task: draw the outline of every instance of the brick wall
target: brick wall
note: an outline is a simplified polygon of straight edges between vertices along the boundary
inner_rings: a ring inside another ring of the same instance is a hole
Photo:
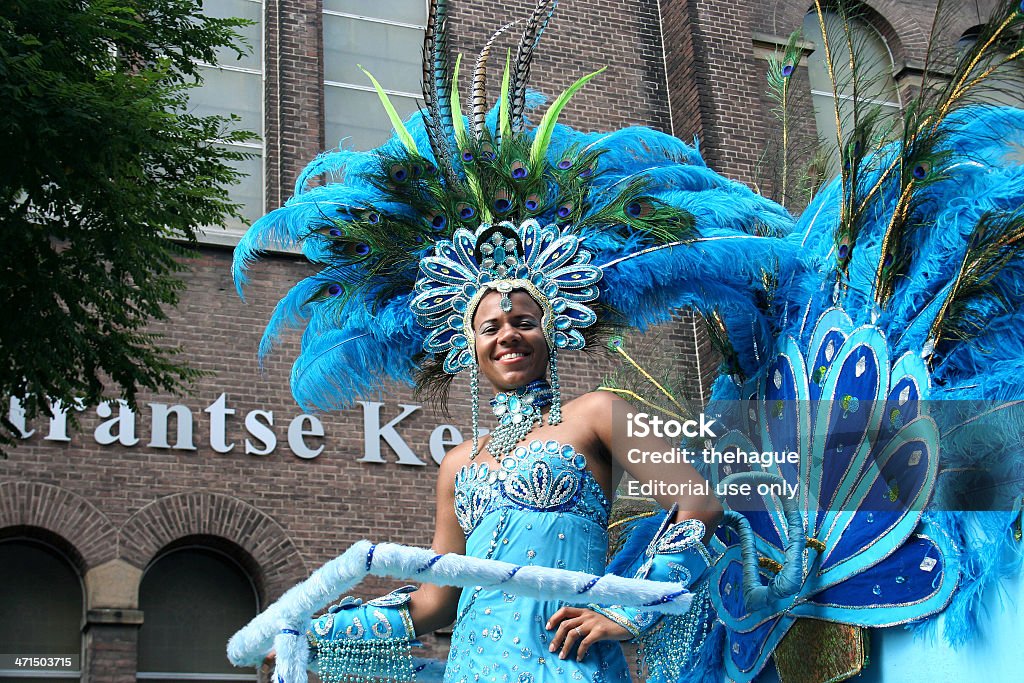
[[[764,139],[763,118],[760,103],[760,84],[755,66],[752,36],[752,10],[750,5],[699,0],[661,3],[662,20],[665,30],[665,42],[675,135],[687,141],[695,135],[700,141],[702,154],[708,163],[725,176],[749,183],[754,179],[760,141]]]

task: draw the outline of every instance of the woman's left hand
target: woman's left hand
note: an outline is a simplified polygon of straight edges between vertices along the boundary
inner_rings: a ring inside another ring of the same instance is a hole
[[[546,625],[547,630],[557,629],[551,640],[549,652],[559,651],[559,659],[567,659],[574,645],[577,647],[576,656],[577,661],[582,661],[593,643],[603,640],[625,641],[631,638],[632,634],[625,628],[604,616],[589,609],[565,606],[558,610],[549,620]]]

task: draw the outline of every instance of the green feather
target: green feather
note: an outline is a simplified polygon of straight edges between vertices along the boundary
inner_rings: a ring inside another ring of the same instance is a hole
[[[457,56],[452,77],[451,93],[450,97],[454,131],[459,150],[465,149],[468,143],[468,138],[461,108],[461,104],[458,83],[459,70],[462,58],[462,54],[460,52]]]
[[[951,72],[933,75],[934,47],[931,43],[941,36],[940,12],[938,7],[929,46],[922,85],[917,95],[905,108],[902,139],[903,154],[880,174],[874,187],[864,193],[863,207],[893,176],[899,181],[899,198],[882,239],[882,255],[876,270],[875,301],[884,306],[892,295],[910,260],[907,244],[910,232],[916,228],[915,215],[921,203],[928,201],[926,189],[932,184],[946,177],[943,170],[951,153],[946,145],[950,130],[944,123],[948,116],[962,106],[998,94],[1004,98],[1012,96],[1018,107],[1024,104],[1018,88],[1012,95],[999,85],[1000,76],[1015,67],[1024,54],[1024,44],[1019,36],[1024,22],[1024,13],[1019,8],[1019,2],[1003,2],[997,6],[989,20],[980,28],[973,44],[954,60],[938,59],[955,65]],[[984,228],[983,232],[990,234],[994,228]]]
[[[567,104],[570,98],[591,79],[606,70],[606,66],[599,70],[580,78],[558,97],[544,115],[536,129],[530,156],[531,166],[537,167],[544,161],[553,131],[559,115],[562,110]]]
[[[475,174],[467,173],[467,183],[471,199],[476,205],[480,211],[479,221],[483,222],[490,222],[491,218],[488,209],[484,191],[482,187],[479,179]]]
[[[612,230],[642,233],[659,243],[668,243],[684,241],[697,237],[694,231],[695,220],[692,214],[687,211],[673,207],[645,194],[647,180],[641,177],[630,181],[626,188],[599,210],[590,214],[581,222],[580,227],[602,227]]]
[[[931,324],[929,336],[935,347],[943,340],[969,341],[984,331],[992,315],[991,308],[979,305],[984,299],[992,302],[997,310],[1006,311],[1011,310],[1005,293],[999,289],[995,278],[1011,261],[1019,258],[1021,246],[1024,241],[1024,210],[1009,213],[991,212],[983,214],[976,224],[962,262],[940,310]]]
[[[499,106],[499,121],[501,137],[504,140],[511,139],[512,135],[509,108],[510,66],[510,49],[506,54],[506,61],[502,77],[500,101]]]
[[[703,317],[706,327],[708,339],[713,349],[717,350],[722,359],[722,367],[724,372],[743,381],[745,377],[742,372],[741,366],[738,355],[729,338],[727,330],[719,310],[715,309]]]
[[[386,93],[377,80],[365,69],[361,65],[357,65],[370,79],[392,123],[394,129],[397,135],[407,150],[412,154],[419,154],[417,147],[414,140],[408,131]]]
[[[353,295],[353,289],[351,285],[347,285],[339,280],[335,282],[327,283],[322,286],[303,302],[303,306],[313,303],[330,303],[339,308]],[[332,291],[332,288],[340,288],[340,291]]]
[[[768,140],[761,157],[766,179],[770,181],[773,192],[772,198],[790,208],[805,206],[822,181],[816,180],[813,168],[823,152],[823,147],[816,135],[809,135],[799,124],[799,113],[810,104],[809,95],[798,88],[794,91],[793,84],[797,79],[802,50],[802,32],[798,30],[791,34],[783,51],[768,54],[767,94],[773,103],[771,113],[777,122],[779,139]]]

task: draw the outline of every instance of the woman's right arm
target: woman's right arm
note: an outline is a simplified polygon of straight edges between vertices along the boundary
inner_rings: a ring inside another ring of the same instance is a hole
[[[462,464],[468,460],[468,444],[466,449],[454,448],[444,458],[439,469],[436,497],[437,503],[435,532],[432,547],[436,553],[465,553],[465,538],[454,511],[454,484],[455,476]],[[429,633],[455,622],[461,588],[424,584],[419,589],[411,594],[407,606],[417,636]],[[264,671],[269,671],[275,664],[276,654],[272,649],[263,662]]]
[[[431,547],[437,554],[452,553],[464,554],[466,549],[464,534],[455,514],[454,499],[455,475],[468,459],[468,442],[457,446],[447,453],[440,464],[436,492],[435,534]],[[411,597],[409,605],[410,613],[417,635],[427,634],[453,623],[457,616],[457,608],[462,588],[430,584],[422,585]]]

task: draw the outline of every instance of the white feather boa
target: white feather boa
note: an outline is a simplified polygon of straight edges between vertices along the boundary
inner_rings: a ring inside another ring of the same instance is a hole
[[[295,586],[233,636],[228,643],[228,658],[235,666],[258,666],[273,645],[277,654],[277,676],[286,683],[305,680],[305,666],[308,656],[305,635],[308,620],[350,590],[369,574],[454,586],[504,587],[522,597],[561,601],[581,605],[592,603],[645,607],[652,611],[680,614],[689,610],[692,596],[682,584],[623,578],[615,575],[597,576],[581,572],[535,566],[519,566],[511,563],[453,554],[438,555],[431,550],[394,544],[374,545],[365,540],[356,543],[341,555],[322,566],[305,581]]]

